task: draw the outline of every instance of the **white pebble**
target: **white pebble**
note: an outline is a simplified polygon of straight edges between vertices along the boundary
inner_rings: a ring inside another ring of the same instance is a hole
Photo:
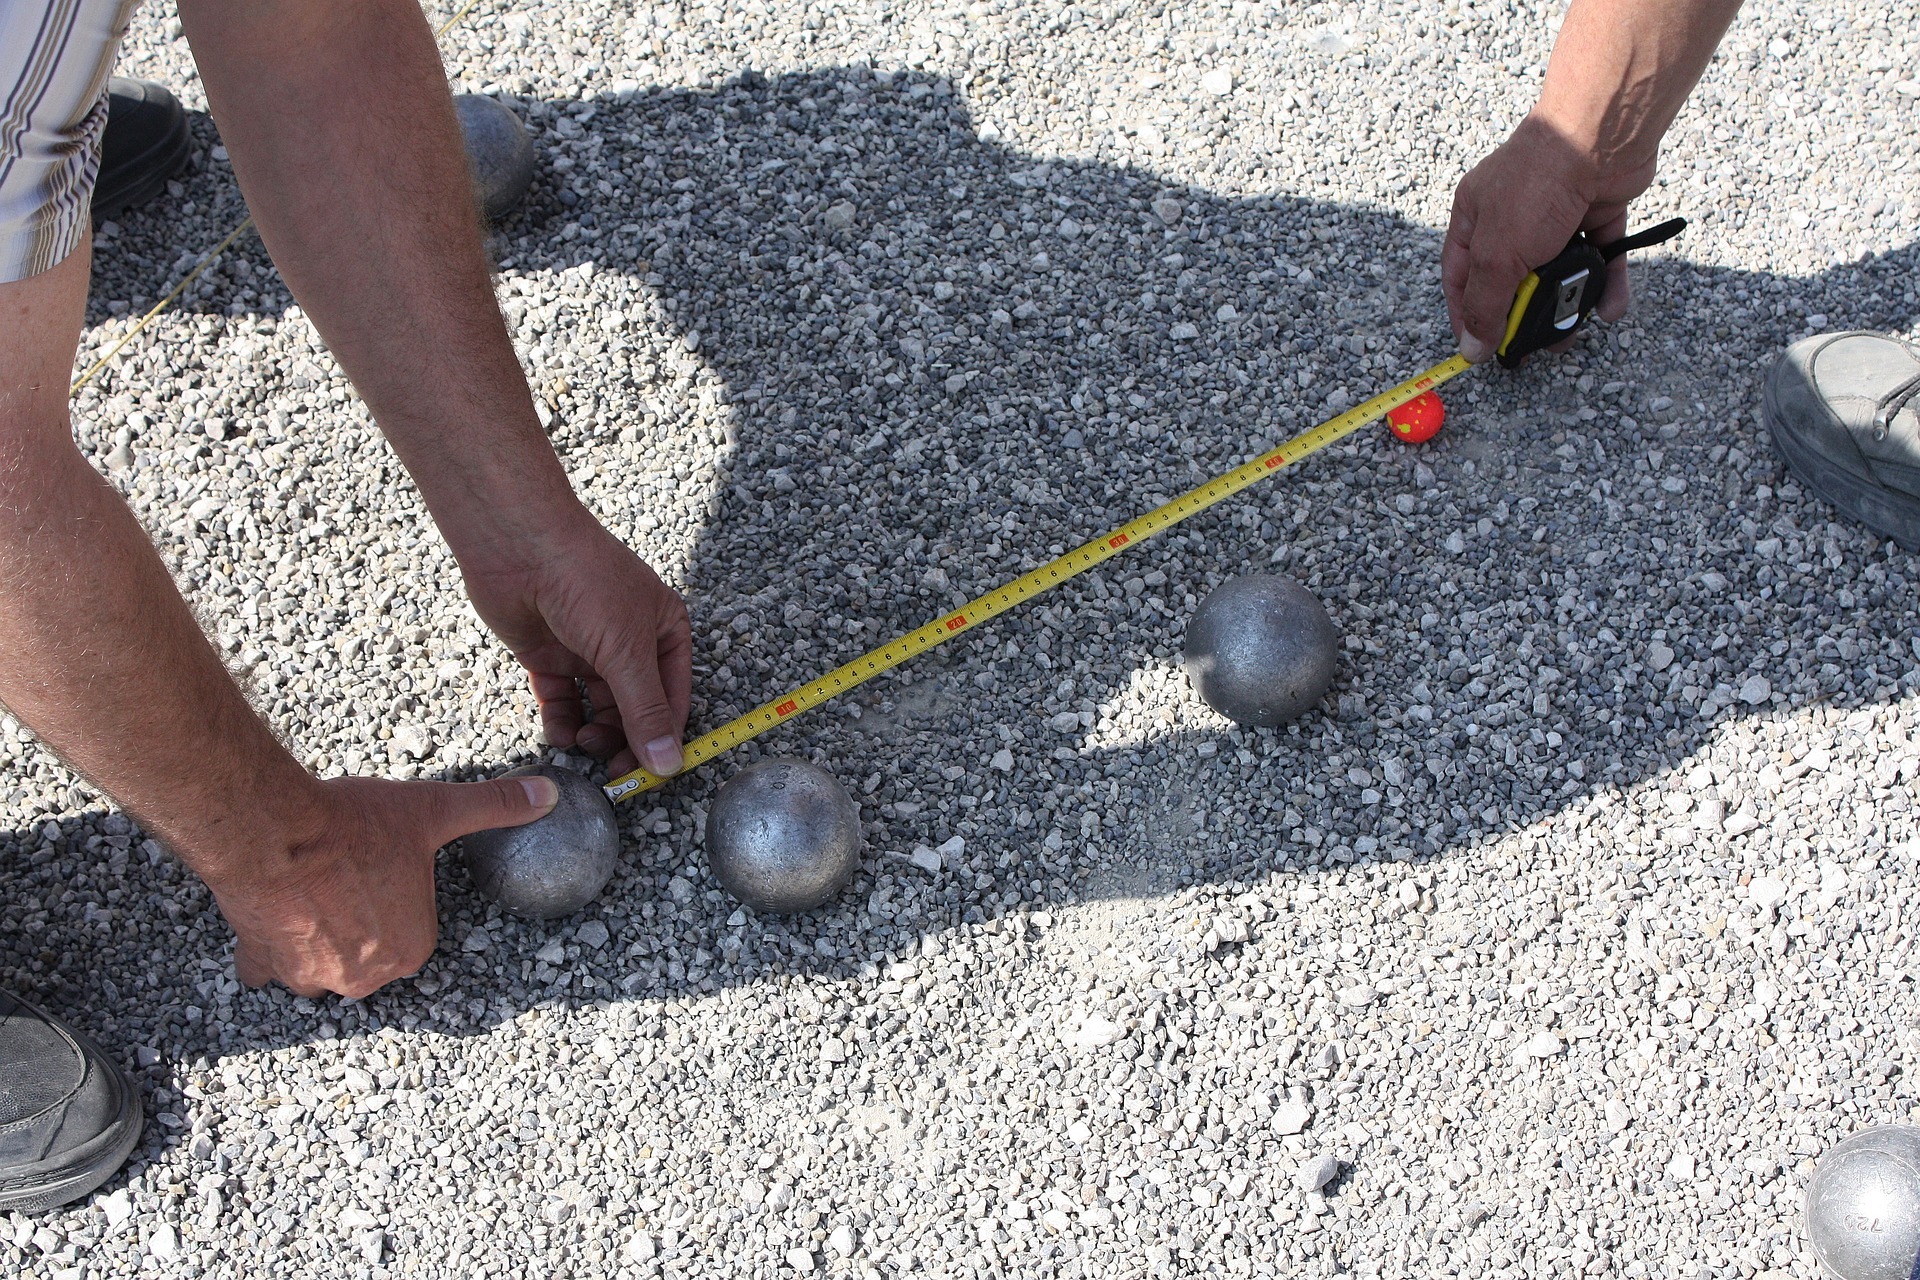
[[[180,1248],[179,1238],[173,1226],[163,1222],[148,1235],[146,1243],[146,1251],[157,1260],[168,1261],[178,1255]]]
[[[1124,1038],[1126,1031],[1124,1026],[1097,1014],[1082,1014],[1077,1017],[1068,1031],[1062,1035],[1062,1040],[1070,1046],[1085,1048],[1105,1047],[1113,1044]]]
[[[1789,886],[1780,878],[1768,875],[1763,875],[1754,878],[1747,887],[1748,899],[1762,911],[1771,911],[1785,902],[1789,894]]]
[[[1547,1030],[1535,1034],[1528,1039],[1523,1047],[1524,1054],[1531,1059],[1540,1060],[1560,1055],[1566,1050],[1565,1042],[1557,1035]]]
[[[134,1210],[128,1191],[124,1188],[101,1198],[96,1202],[105,1214],[110,1228],[119,1226],[132,1216]]]
[[[1321,1153],[1311,1157],[1299,1165],[1295,1174],[1295,1183],[1305,1192],[1318,1193],[1338,1176],[1341,1162],[1331,1153]]]

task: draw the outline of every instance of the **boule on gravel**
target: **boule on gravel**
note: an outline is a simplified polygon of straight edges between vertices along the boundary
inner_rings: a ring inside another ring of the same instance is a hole
[[[803,760],[778,759],[756,763],[729,780],[718,792],[707,820],[707,854],[716,878],[736,899],[760,912],[784,914],[807,911],[827,901],[844,887],[858,868],[861,843],[858,805],[831,774]]]
[[[617,868],[621,831],[611,803],[603,789],[575,771],[551,765],[530,765],[510,771],[504,777],[544,776],[553,779],[561,792],[553,811],[522,826],[481,830],[462,839],[468,868],[478,892],[514,915],[535,919],[554,919],[572,914],[596,897]]]
[[[525,197],[536,168],[536,154],[525,126],[511,109],[492,97],[476,94],[458,94],[453,99],[474,184],[475,195],[489,223],[498,223],[514,210]]]
[[[1207,704],[1240,725],[1276,727],[1294,721],[1321,701],[1330,686],[1337,669],[1339,633],[1320,601],[1297,581],[1279,575],[1251,574],[1228,581],[1205,598],[1188,625],[1183,658],[1192,685]]]
[[[1904,1125],[1877,1125],[1848,1136],[1819,1158],[1806,1195],[1806,1231],[1817,1258],[1836,1280],[1910,1280],[1920,1272],[1920,1128]]]

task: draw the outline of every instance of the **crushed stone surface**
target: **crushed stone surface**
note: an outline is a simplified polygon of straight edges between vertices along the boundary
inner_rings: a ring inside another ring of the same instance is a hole
[[[503,919],[442,855],[442,947],[421,975],[358,1003],[241,990],[210,894],[12,721],[0,725],[0,981],[70,1018],[136,1074],[150,1120],[129,1168],[84,1204],[0,1221],[0,1273],[39,1276],[1428,1276],[1813,1277],[1799,1206],[1813,1159],[1840,1137],[1913,1109],[1920,851],[1920,559],[1845,523],[1781,472],[1759,419],[1761,378],[1784,343],[1830,327],[1920,334],[1919,32],[1896,6],[1751,0],[1674,130],[1638,221],[1686,214],[1688,234],[1639,261],[1634,314],[1558,358],[1455,381],[1444,434],[1415,449],[1372,431],[622,810],[625,863],[596,905],[551,925]],[[575,486],[689,598],[696,633],[696,731],[750,708],[1447,355],[1437,253],[1454,180],[1503,136],[1537,92],[1559,10],[1537,4],[561,4],[481,2],[442,42],[457,89],[498,95],[529,123],[541,161],[532,196],[492,237],[500,300]],[[261,708],[314,770],[476,778],[544,754],[519,672],[475,620],[416,493],[250,235],[75,402],[77,438],[132,503]],[[738,910],[708,874],[699,837],[715,786],[763,755],[805,756],[832,770],[862,803],[865,868],[835,903],[792,920]],[[1184,623],[1212,586],[1255,570],[1292,574],[1322,598],[1344,635],[1340,676],[1321,710],[1282,730],[1239,730],[1200,703],[1178,666]],[[197,165],[163,198],[99,232],[84,365],[244,214],[211,121],[195,115]],[[121,67],[205,104],[170,8],[138,12]]]

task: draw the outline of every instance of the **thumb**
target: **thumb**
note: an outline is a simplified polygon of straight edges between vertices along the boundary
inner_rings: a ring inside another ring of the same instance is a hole
[[[629,745],[641,764],[656,775],[669,777],[683,766],[682,733],[683,717],[676,717],[657,669],[649,665],[631,673],[622,694],[616,696]]]
[[[606,676],[613,690],[629,747],[648,770],[660,776],[671,776],[683,767],[682,743],[690,693],[690,630],[683,612],[656,637],[651,651],[626,654],[618,667]]]
[[[435,847],[480,830],[524,825],[547,815],[559,801],[559,789],[553,779],[536,773],[470,783],[416,783],[429,789]]]

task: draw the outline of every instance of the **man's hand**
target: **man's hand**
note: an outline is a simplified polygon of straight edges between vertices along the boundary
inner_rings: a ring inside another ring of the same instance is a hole
[[[1454,333],[1463,354],[1475,364],[1488,358],[1500,344],[1517,290],[1528,273],[1558,255],[1578,231],[1591,231],[1603,245],[1626,234],[1627,203],[1645,190],[1655,174],[1652,160],[1624,173],[1603,173],[1552,127],[1530,116],[1503,145],[1483,159],[1457,186],[1442,255],[1442,279]],[[1631,300],[1627,260],[1624,254],[1609,264],[1607,285],[1597,314],[1609,323],[1624,316]]]
[[[210,881],[223,914],[236,933],[235,970],[248,987],[278,981],[297,994],[311,996],[331,992],[357,998],[419,970],[434,950],[438,928],[434,889],[434,855],[441,846],[480,829],[522,825],[551,812],[559,793],[550,778],[526,777],[465,784],[338,778],[320,784],[319,823],[314,834],[283,856],[264,856],[247,861],[241,873]]]
[[[1645,191],[1655,176],[1660,141],[1708,63],[1741,0],[1573,0],[1562,23],[1537,104],[1511,137],[1471,171],[1457,188],[1442,257],[1442,276],[1454,333],[1467,360],[1486,360],[1504,338],[1506,319],[1524,276],[1557,256],[1582,229],[1604,244],[1625,234],[1627,203]],[[1599,316],[1610,321],[1625,315],[1630,297],[1625,257],[1612,262]]]
[[[476,610],[528,670],[548,742],[609,760],[612,774],[630,772],[638,763],[665,777],[682,766],[681,742],[690,707],[691,635],[686,606],[640,558],[575,504],[559,525],[535,537],[499,541],[485,557],[470,555],[463,560],[463,575]]]

